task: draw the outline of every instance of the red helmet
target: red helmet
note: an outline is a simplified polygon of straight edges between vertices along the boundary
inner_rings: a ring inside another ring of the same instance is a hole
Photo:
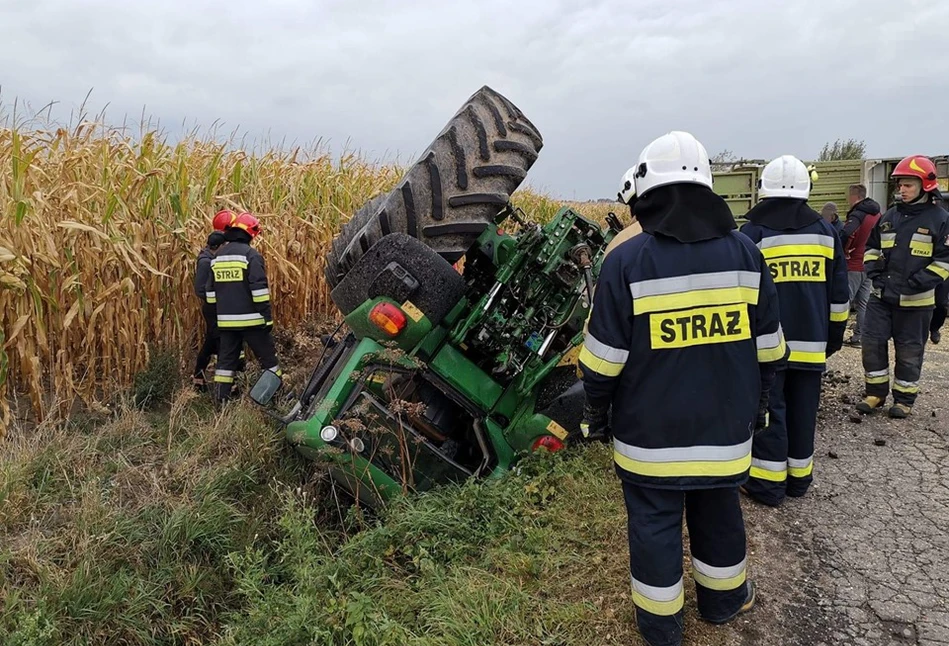
[[[890,177],[914,177],[919,178],[922,182],[922,192],[930,192],[936,190],[938,186],[936,168],[933,162],[927,157],[920,155],[912,155],[905,158],[898,163]]]
[[[255,237],[260,233],[261,227],[258,219],[250,213],[246,212],[242,212],[235,218],[230,227],[241,229],[248,233],[253,238]]]
[[[213,219],[213,229],[217,231],[223,231],[232,224],[237,216],[232,211],[224,209],[216,213]]]

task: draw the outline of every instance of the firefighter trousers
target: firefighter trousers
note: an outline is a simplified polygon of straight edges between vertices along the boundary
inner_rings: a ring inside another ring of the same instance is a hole
[[[744,486],[747,493],[758,501],[771,506],[779,506],[787,496],[799,497],[805,494],[812,481],[815,428],[820,398],[822,373],[817,370],[786,369],[777,371],[770,393],[769,409],[770,421],[768,428],[754,437],[752,449],[752,465],[748,482]]]
[[[888,342],[893,339],[895,351],[895,367],[892,391],[894,402],[912,407],[919,392],[919,382],[924,356],[925,344],[929,336],[929,326],[933,313],[932,309],[899,308],[888,305],[875,296],[871,296],[867,308],[862,346],[862,357],[865,374],[865,394],[885,400],[890,389],[889,355]]]
[[[270,327],[259,327],[239,329],[220,328],[220,346],[214,379],[216,388],[215,392],[217,400],[222,401],[230,399],[236,372],[243,367],[241,363],[242,346],[246,343],[264,370],[273,370],[276,374],[281,375]]]
[[[628,517],[628,533],[633,602],[636,608],[638,629],[650,646],[678,645],[682,641],[684,606],[682,523],[684,506],[692,557],[692,575],[695,580],[698,611],[705,620],[720,622],[735,615],[747,599],[746,576],[746,535],[737,487],[686,491],[649,488],[622,482]]]

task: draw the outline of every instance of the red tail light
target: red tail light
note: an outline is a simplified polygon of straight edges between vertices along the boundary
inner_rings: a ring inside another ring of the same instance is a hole
[[[561,450],[565,447],[564,443],[557,437],[550,435],[544,435],[535,440],[532,446],[532,450],[535,451],[542,447],[552,452]]]
[[[406,325],[406,315],[396,306],[390,303],[383,302],[374,306],[369,314],[369,320],[381,330],[391,336],[395,336],[399,334]]]

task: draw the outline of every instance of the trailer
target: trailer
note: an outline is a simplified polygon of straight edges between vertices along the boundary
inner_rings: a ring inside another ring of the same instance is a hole
[[[896,183],[889,175],[902,157],[848,160],[804,163],[814,166],[819,176],[813,187],[808,204],[818,212],[826,202],[836,202],[841,217],[849,210],[848,189],[851,184],[864,184],[868,190],[868,196],[876,201],[885,209],[896,201]],[[713,172],[713,190],[726,200],[739,225],[745,222],[744,215],[759,201],[758,186],[761,171],[767,163],[763,159],[735,163],[729,170]],[[949,191],[949,155],[929,156],[935,162],[940,191]]]

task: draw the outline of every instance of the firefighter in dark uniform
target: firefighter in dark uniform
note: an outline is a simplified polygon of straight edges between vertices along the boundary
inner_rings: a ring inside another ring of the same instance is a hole
[[[194,278],[194,291],[202,303],[201,313],[205,323],[204,340],[198,354],[193,374],[193,386],[198,389],[204,389],[207,385],[205,372],[210,362],[211,357],[218,354],[220,338],[216,318],[216,307],[214,303],[208,303],[206,296],[206,289],[210,274],[211,262],[219,247],[225,243],[224,231],[237,216],[230,210],[220,210],[212,220],[212,232],[208,237],[206,246],[201,249],[196,259],[196,266]]]
[[[224,233],[227,243],[221,247],[213,260],[206,294],[209,303],[215,303],[217,310],[217,324],[220,331],[220,349],[215,373],[216,397],[220,402],[230,399],[235,373],[239,367],[241,349],[244,343],[248,345],[263,369],[282,375],[278,361],[271,332],[273,323],[268,282],[263,258],[251,245],[252,240],[261,232],[258,218],[246,212],[238,215]]]
[[[194,387],[198,389],[203,389],[207,386],[205,372],[210,362],[211,357],[218,354],[220,336],[217,326],[215,305],[206,301],[206,287],[211,270],[211,262],[217,249],[226,242],[223,231],[214,231],[208,237],[207,244],[199,253],[197,258],[194,285],[196,294],[202,301],[202,314],[205,324],[205,331],[203,343],[198,353],[192,379]]]
[[[943,281],[935,290],[935,306],[929,328],[930,339],[933,344],[939,344],[941,340],[941,330],[949,313],[949,281]],[[940,191],[938,198],[933,201],[936,205],[945,210],[949,209],[949,205],[947,205],[946,198]]]
[[[775,286],[757,247],[738,231],[727,203],[713,192],[709,159],[705,148],[687,132],[671,132],[650,143],[641,154],[633,182],[626,183],[620,195],[642,225],[642,232],[617,246],[602,264],[587,333],[578,359],[586,395],[581,432],[587,436],[613,435],[615,469],[621,481],[627,509],[632,593],[640,633],[651,646],[680,645],[682,638],[684,595],[682,529],[683,507],[689,532],[699,614],[708,622],[725,623],[753,606],[755,593],[746,571],[746,539],[738,488],[748,477],[753,433],[766,425],[768,391],[776,369],[786,355]]]
[[[901,201],[885,213],[866,241],[865,265],[872,289],[865,316],[866,329],[863,334],[862,355],[865,378],[865,399],[856,406],[860,413],[868,415],[885,404],[890,387],[888,341],[893,338],[896,358],[892,391],[894,403],[887,411],[891,418],[905,418],[910,414],[918,393],[925,346],[936,299],[935,291],[949,276],[949,214],[933,202],[938,190],[936,170],[932,161],[924,156],[914,155],[902,159],[891,174],[897,181]]]
[[[802,161],[790,155],[784,155],[765,165],[759,181],[760,202],[746,214],[747,222],[741,229],[761,250],[777,288],[782,325],[790,353],[786,370],[779,371],[772,389],[769,428],[754,439],[751,474],[744,491],[756,500],[771,506],[779,506],[787,496],[799,497],[805,494],[813,479],[814,440],[825,360],[841,348],[849,313],[849,288],[846,260],[835,227],[807,205],[813,178]]]

